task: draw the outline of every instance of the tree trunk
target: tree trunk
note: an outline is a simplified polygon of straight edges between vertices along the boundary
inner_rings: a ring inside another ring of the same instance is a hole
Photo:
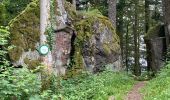
[[[126,45],[125,57],[126,69],[128,73],[129,67],[129,63],[128,65],[129,59],[128,61],[129,53],[129,25],[127,23],[126,30],[126,42],[125,47]]]
[[[163,4],[164,18],[165,28],[166,42],[167,47],[170,43],[170,0],[163,0]]]
[[[116,28],[116,0],[108,0],[108,15],[111,20],[112,23],[115,28]]]
[[[149,0],[145,0],[145,33],[147,33],[149,29],[149,22],[150,18],[149,5]]]
[[[123,53],[127,51],[124,51],[124,47],[123,49],[124,45],[123,40],[124,40],[123,35],[124,31],[123,30],[124,26],[124,22],[123,17],[125,14],[124,14],[125,0],[120,0],[122,1],[119,1],[117,8],[116,8],[119,13],[120,14],[115,15],[118,16],[116,17],[120,19],[116,20],[117,22],[116,21],[117,25],[116,23],[117,28],[115,29],[117,29],[117,33],[118,33],[120,39],[121,53],[122,62],[123,64],[124,56],[127,55]]]
[[[52,38],[54,38],[53,43],[51,43],[52,47],[52,49],[46,56],[42,56],[43,64],[47,66],[50,71],[51,72],[55,75],[57,76],[60,75],[64,75],[66,71],[67,65],[68,59],[69,61],[69,57],[71,46],[71,42],[72,30],[68,28],[67,23],[68,19],[66,9],[65,11],[64,3],[66,3],[62,0],[55,0],[54,5],[53,5],[55,9],[54,10],[54,14],[53,16],[50,16],[50,4],[50,0],[41,0],[41,5],[40,16],[41,14],[40,21],[40,26],[41,34],[40,41],[41,45],[47,43],[47,37],[45,34],[47,27],[50,26],[52,27],[55,33],[53,34]],[[51,19],[52,20],[50,24],[50,17],[52,18],[55,16],[53,20]]]
[[[65,1],[63,0],[54,0],[56,1],[55,4],[56,9],[55,10],[55,22],[58,22],[55,25],[57,26],[53,26],[55,33],[53,37],[55,38],[54,40],[52,53],[53,57],[54,64],[53,67],[53,71],[55,75],[65,75],[67,67],[67,65],[69,61],[70,54],[71,48],[71,39],[73,32],[73,31],[70,27],[68,23],[68,15],[65,9],[64,5]]]
[[[141,69],[139,63],[139,42],[138,27],[138,0],[135,0],[135,8],[134,23],[133,27],[134,41],[134,47],[135,45],[134,50],[134,54],[135,52],[134,56],[135,62],[134,69],[134,73],[136,76],[140,76],[141,72]]]
[[[145,0],[145,33],[147,33],[149,29],[149,22],[150,18],[149,5],[149,0]],[[150,69],[151,65],[150,61],[151,57],[150,59],[151,56],[149,55],[150,51],[150,49],[145,50],[147,51],[147,71],[149,72],[151,68]],[[147,41],[148,40],[145,40],[146,48],[151,48],[147,46],[149,45]]]
[[[72,4],[76,10],[76,0],[72,0]]]
[[[47,26],[48,26],[50,22],[49,18],[50,20],[50,0],[40,0],[40,45],[46,44],[47,42],[47,38],[45,34]],[[48,67],[48,71],[50,71],[51,73],[52,69],[51,71],[52,63],[52,56],[50,51],[46,56],[41,56],[42,61],[44,65]]]

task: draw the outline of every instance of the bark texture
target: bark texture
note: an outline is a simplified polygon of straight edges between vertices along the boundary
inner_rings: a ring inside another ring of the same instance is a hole
[[[118,0],[108,0],[108,8],[109,6],[108,11],[108,15],[111,20],[112,23],[115,28],[116,26],[116,1]]]
[[[75,9],[76,9],[76,0],[72,0],[72,4]]]
[[[163,0],[163,7],[164,13],[164,17],[165,21],[164,19],[165,25],[165,29],[166,37],[166,41],[167,47],[170,43],[170,0]]]
[[[135,8],[134,23],[133,28],[134,42],[134,54],[135,52],[134,57],[135,62],[134,69],[134,73],[136,76],[140,76],[141,74],[141,68],[139,62],[139,56],[140,58],[139,51],[139,35],[138,28],[139,30],[138,19],[139,21],[138,17],[138,13],[136,12],[138,12],[138,8],[139,4],[138,5],[138,0],[135,0]]]
[[[55,30],[54,39],[55,37],[54,41],[53,46],[54,47],[52,51],[53,59],[53,68],[54,74],[59,75],[64,75],[66,72],[67,67],[69,63],[70,58],[71,44],[71,39],[73,32],[74,31],[70,28],[68,28],[69,26],[67,25],[68,21],[68,14],[65,9],[65,5],[64,7],[65,2],[62,0],[56,0],[55,5],[57,9],[55,9],[55,22],[56,22],[54,26],[54,32]]]
[[[40,0],[40,45],[46,44],[47,42],[47,36],[45,34],[46,30],[50,23],[50,19],[49,21],[50,17],[50,0]],[[41,56],[42,61],[45,66],[47,66],[49,71],[51,72],[52,70],[51,68],[53,64],[52,62],[52,58],[51,51],[46,55],[45,56]]]

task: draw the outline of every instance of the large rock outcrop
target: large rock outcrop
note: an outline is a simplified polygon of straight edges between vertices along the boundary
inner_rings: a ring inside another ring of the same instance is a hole
[[[39,18],[40,16],[39,3],[37,0],[32,2],[26,7],[26,9],[20,13],[17,17],[12,20],[11,21],[9,24],[11,35],[10,41],[11,45],[15,46],[14,48],[9,51],[10,58],[15,66],[24,65],[29,65],[29,68],[34,68],[39,65],[40,62],[39,55],[36,49],[38,48],[39,43],[40,39],[39,22],[40,22]]]
[[[111,23],[108,18],[107,18],[103,16],[97,11],[93,11],[89,12],[86,12],[88,13],[84,15],[84,20],[83,18],[80,22],[76,23],[76,29],[77,33],[76,46],[80,48],[80,50],[79,52],[75,52],[82,55],[82,58],[86,67],[87,68],[92,71],[95,72],[101,71],[103,67],[109,64],[111,64],[114,69],[118,70],[120,67],[120,63],[113,63],[117,61],[119,62],[120,52],[119,38],[115,32],[114,28],[113,28]],[[76,63],[80,63],[82,62],[78,62]]]
[[[52,50],[53,62],[53,67],[55,74],[65,74],[66,70],[68,69],[67,73],[71,74],[71,76],[78,73],[87,68],[89,70],[93,72],[97,72],[102,70],[105,65],[110,65],[114,69],[119,70],[121,66],[120,65],[120,51],[119,38],[117,35],[108,18],[101,15],[98,11],[94,11],[85,13],[79,13],[75,11],[74,7],[70,3],[66,2],[64,7],[64,1],[58,0],[61,2],[56,2],[56,10],[56,14],[54,17],[56,22],[52,24],[55,26],[53,27],[55,33],[52,35],[54,39],[52,44],[48,44],[53,46]],[[19,15],[11,21],[10,25],[11,39],[11,44],[17,46],[9,52],[11,60],[12,60],[14,65],[18,66],[19,65],[24,66],[22,65],[27,65],[31,68],[35,68],[41,62],[40,57],[36,49],[38,48],[40,39],[39,28],[39,5],[38,1],[34,1],[29,4],[27,8]],[[50,35],[51,37],[51,34],[46,34],[47,36]],[[58,9],[63,9],[61,10],[57,10]]]
[[[157,25],[150,29],[146,35],[145,36],[145,41],[147,49],[148,62],[151,72],[152,70],[155,74],[159,69],[160,71],[161,66],[163,66],[165,60],[166,48],[167,50],[166,42],[166,38],[164,29],[164,25],[160,24]]]

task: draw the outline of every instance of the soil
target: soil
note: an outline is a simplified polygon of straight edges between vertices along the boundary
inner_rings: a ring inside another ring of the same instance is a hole
[[[135,84],[133,88],[128,94],[125,98],[124,100],[142,100],[143,96],[140,92],[140,89],[144,87],[146,83],[146,81],[140,81],[142,82],[137,82],[139,83]]]

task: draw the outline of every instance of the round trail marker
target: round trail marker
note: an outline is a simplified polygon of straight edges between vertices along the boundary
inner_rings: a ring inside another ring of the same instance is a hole
[[[40,49],[38,50],[41,55],[47,55],[48,54],[50,50],[48,46],[49,45],[42,45],[38,48]]]

